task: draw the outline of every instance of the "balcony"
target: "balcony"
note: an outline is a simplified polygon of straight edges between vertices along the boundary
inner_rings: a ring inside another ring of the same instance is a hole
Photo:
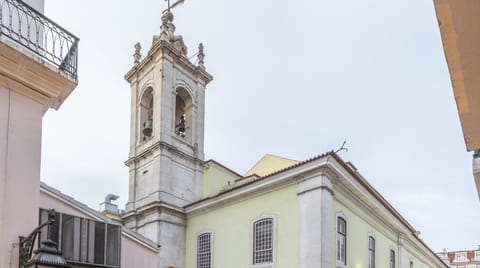
[[[78,38],[28,5],[21,1],[17,0],[0,0],[0,35],[4,36],[37,55],[42,59],[51,64],[56,68],[70,77],[75,80],[77,79],[77,68]]]

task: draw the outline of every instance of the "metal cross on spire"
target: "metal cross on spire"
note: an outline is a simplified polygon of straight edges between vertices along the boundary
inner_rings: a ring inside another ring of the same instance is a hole
[[[166,1],[168,5],[167,9],[166,9],[161,13],[169,12],[170,10],[171,9],[177,6],[178,5],[183,4],[185,0],[178,0],[172,4],[170,4],[170,0],[164,0]]]

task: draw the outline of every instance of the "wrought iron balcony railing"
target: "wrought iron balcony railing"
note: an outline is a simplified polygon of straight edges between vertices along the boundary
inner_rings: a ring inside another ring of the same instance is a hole
[[[0,35],[5,36],[36,54],[53,65],[60,70],[64,72],[73,79],[77,80],[78,38],[22,1],[20,0],[0,0]]]

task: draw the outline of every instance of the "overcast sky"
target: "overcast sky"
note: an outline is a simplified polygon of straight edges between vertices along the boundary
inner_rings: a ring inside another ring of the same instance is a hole
[[[466,152],[432,1],[428,0],[410,0],[396,1],[374,0],[327,1],[321,0],[270,0],[254,1],[188,0],[174,11],[177,34],[182,34],[192,56],[200,42],[204,43],[207,69],[214,77],[206,92],[205,142],[206,159],[212,158],[243,174],[266,153],[302,160],[339,147],[347,139],[348,152],[339,153],[345,161],[351,161],[375,188],[416,228],[421,231],[421,236],[434,251],[472,249],[480,243],[480,204],[474,185],[471,169],[471,153]],[[153,35],[158,34],[165,3],[161,0],[100,0],[46,0],[46,15],[80,37],[79,64],[79,85],[58,111],[49,111],[44,118],[42,152],[42,180],[96,209],[106,194],[113,193],[121,196],[117,203],[123,207],[128,198],[128,171],[123,162],[128,158],[129,140],[130,87],[123,77],[133,64],[133,45],[140,40],[144,56],[150,47]]]

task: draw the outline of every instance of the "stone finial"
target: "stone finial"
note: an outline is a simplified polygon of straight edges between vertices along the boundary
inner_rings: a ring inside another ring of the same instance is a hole
[[[162,23],[160,27],[160,40],[169,41],[169,29],[168,24],[172,19],[173,21],[173,14],[169,13],[171,12],[166,12],[161,18]]]
[[[135,49],[135,53],[133,55],[134,59],[134,63],[135,65],[139,64],[141,57],[142,56],[140,50],[141,52],[141,44],[138,42],[134,45]]]
[[[198,47],[199,50],[197,55],[198,61],[198,66],[201,68],[205,69],[204,62],[205,55],[204,52],[204,48],[203,43],[200,43]]]
[[[162,23],[161,28],[160,26],[161,31],[159,39],[162,40],[166,41],[173,45],[177,50],[181,52],[182,55],[186,56],[188,53],[187,47],[186,46],[181,35],[176,35],[175,32],[176,28],[173,22],[174,17],[172,13],[168,10],[162,17]]]

